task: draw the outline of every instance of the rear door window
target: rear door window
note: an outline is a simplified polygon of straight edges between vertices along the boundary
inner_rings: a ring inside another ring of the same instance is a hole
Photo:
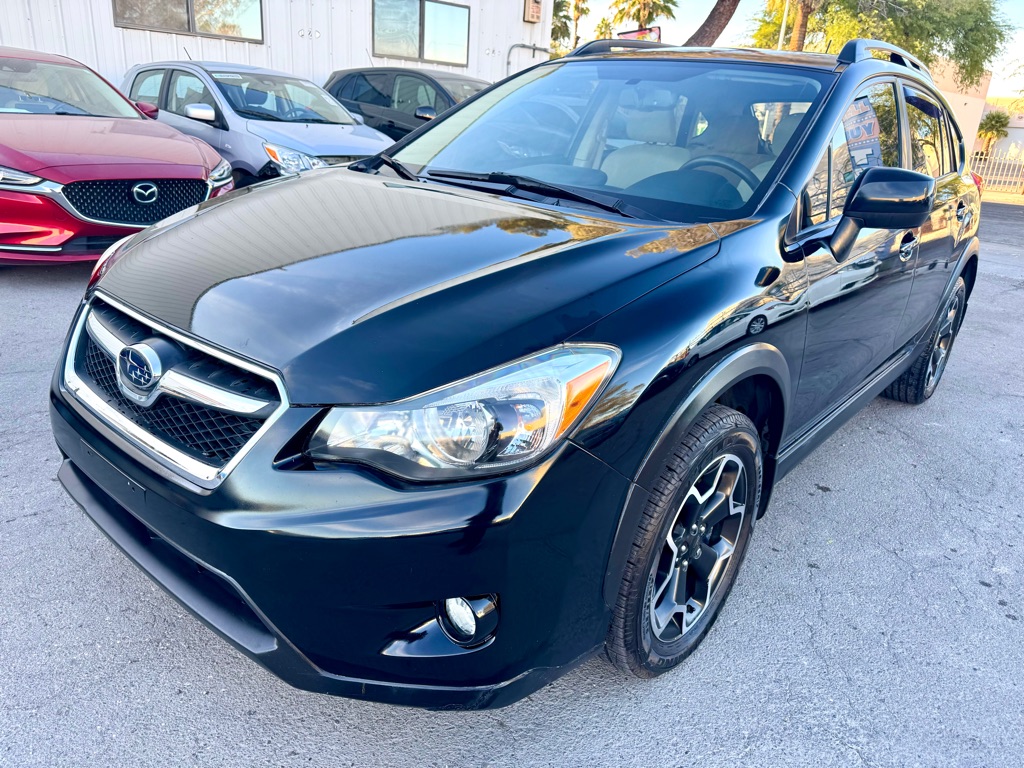
[[[150,70],[139,73],[135,78],[128,97],[133,101],[140,101],[158,105],[161,90],[166,70]]]
[[[372,73],[362,74],[354,75],[345,88],[346,97],[357,102],[380,107],[389,107],[391,103],[390,86],[391,77],[383,73]]]
[[[904,94],[906,105],[911,147],[911,169],[938,179],[948,171],[950,166],[948,141],[943,134],[943,119],[944,113],[939,104],[922,92],[908,86],[904,86]]]

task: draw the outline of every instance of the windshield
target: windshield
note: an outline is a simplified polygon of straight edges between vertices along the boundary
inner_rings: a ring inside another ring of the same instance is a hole
[[[539,67],[509,80],[464,107],[443,118],[393,155],[418,174],[441,180],[445,171],[515,174],[567,188],[599,192],[671,221],[732,219],[752,210],[784,152],[806,128],[807,116],[816,109],[828,74],[793,68],[708,61],[668,60],[580,59]]]
[[[488,82],[463,78],[440,76],[440,75],[435,78],[451,95],[456,104],[461,102],[474,95],[490,85]]]
[[[112,87],[90,70],[83,67],[15,58],[0,57],[0,113],[20,113],[62,115],[78,115],[142,119],[141,115]]]
[[[304,123],[354,124],[355,120],[337,101],[321,88],[308,81],[290,77],[253,73],[213,72],[212,76],[221,92],[235,112],[250,119]]]

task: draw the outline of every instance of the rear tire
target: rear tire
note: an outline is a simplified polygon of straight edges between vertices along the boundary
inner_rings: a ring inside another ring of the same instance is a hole
[[[736,411],[716,403],[703,413],[666,461],[645,508],[632,545],[606,641],[606,653],[618,668],[639,678],[652,678],[677,666],[699,645],[716,619],[734,583],[748,543],[760,501],[763,459],[758,431],[750,419]]]
[[[966,305],[966,285],[963,277],[958,277],[953,292],[947,302],[927,345],[911,366],[882,392],[883,397],[917,406],[932,396],[940,381],[962,322]]]

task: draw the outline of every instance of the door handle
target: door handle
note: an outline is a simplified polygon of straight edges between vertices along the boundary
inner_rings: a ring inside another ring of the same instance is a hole
[[[914,249],[919,245],[919,240],[912,233],[907,233],[900,245],[899,252],[900,259],[905,262],[909,261],[913,257]]]
[[[969,211],[968,207],[962,202],[958,206],[956,210],[956,218],[958,222],[963,223],[967,219]]]

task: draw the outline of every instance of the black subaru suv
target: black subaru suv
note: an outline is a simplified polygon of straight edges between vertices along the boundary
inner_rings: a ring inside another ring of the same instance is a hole
[[[960,326],[977,272],[979,191],[966,165],[963,135],[925,68],[909,54],[880,42],[856,40],[835,56],[740,50],[656,49],[618,53],[590,51],[534,67],[474,97],[380,155],[352,166],[280,178],[182,212],[113,247],[98,266],[71,327],[49,398],[64,487],[100,528],[162,587],[241,651],[295,686],[313,691],[435,708],[493,708],[522,698],[601,649],[625,672],[648,678],[677,666],[707,634],[733,584],[775,482],[876,394],[917,405],[935,392]],[[562,117],[538,124],[537,104]]]

